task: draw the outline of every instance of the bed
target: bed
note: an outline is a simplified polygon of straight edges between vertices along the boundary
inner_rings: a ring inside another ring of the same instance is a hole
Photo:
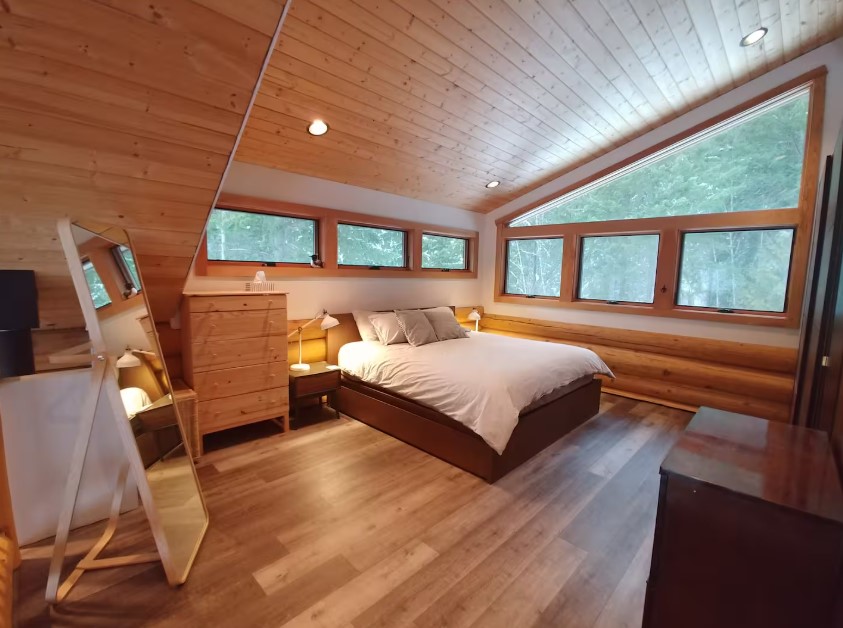
[[[336,398],[337,410],[493,483],[599,412],[600,382],[593,374],[612,374],[596,355],[585,349],[472,332],[467,339],[448,340],[419,347],[404,345],[379,346],[376,342],[363,342],[351,314],[336,315],[341,324],[327,332],[328,361],[342,366],[342,383]],[[499,394],[502,387],[508,386],[507,395]]]

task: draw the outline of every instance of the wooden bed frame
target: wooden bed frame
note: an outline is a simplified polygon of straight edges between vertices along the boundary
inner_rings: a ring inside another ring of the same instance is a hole
[[[433,409],[378,387],[344,376],[335,401],[337,410],[482,478],[492,483],[520,465],[595,415],[599,409],[601,382],[596,379],[560,397],[534,407],[520,416],[519,421],[503,454],[499,455],[479,436],[460,423]],[[341,325],[327,331],[327,355],[329,363],[336,364],[340,346],[361,339],[351,313],[335,315]]]

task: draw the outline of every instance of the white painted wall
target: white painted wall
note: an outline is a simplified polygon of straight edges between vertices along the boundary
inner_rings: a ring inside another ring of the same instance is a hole
[[[120,357],[127,346],[134,349],[147,350],[153,350],[149,342],[149,338],[138,320],[148,313],[143,299],[139,297],[139,305],[131,309],[112,316],[100,318],[100,327],[106,346],[106,350],[109,355]]]
[[[799,331],[795,329],[778,329],[650,316],[641,316],[561,308],[494,303],[495,219],[526,206],[708,119],[785,82],[823,65],[828,69],[822,151],[823,156],[831,153],[843,118],[843,37],[839,39],[800,57],[684,115],[501,207],[487,216],[481,233],[480,258],[479,262],[482,302],[487,311],[499,314],[628,329],[663,332],[671,334],[731,340],[770,345],[794,347],[798,345]]]
[[[225,192],[311,205],[465,229],[480,230],[486,217],[476,213],[396,195],[234,161],[224,185]],[[277,289],[288,292],[288,316],[295,319],[312,317],[322,308],[335,312],[348,312],[354,309],[389,309],[395,307],[420,307],[442,305],[474,305],[480,302],[480,283],[477,279],[373,278],[336,278],[324,279],[302,278],[277,280],[268,271],[269,279],[275,281]],[[232,278],[200,277],[191,272],[186,285],[186,291],[219,290],[243,290],[244,281],[253,277]]]
[[[81,418],[80,409],[92,383],[93,369],[73,369],[0,380],[0,407],[11,496],[19,540],[22,545],[38,541],[55,535],[60,511],[63,505],[63,494]],[[104,398],[98,404],[84,466],[72,524],[73,529],[107,518],[118,472],[126,457],[109,405]],[[139,504],[136,485],[130,474],[124,495],[123,511],[133,509]]]

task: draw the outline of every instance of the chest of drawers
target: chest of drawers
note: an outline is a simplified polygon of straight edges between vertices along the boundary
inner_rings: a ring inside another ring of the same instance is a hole
[[[272,419],[282,424],[286,432],[289,428],[289,402],[288,387],[286,294],[215,293],[211,294],[185,294],[182,306],[182,331],[184,378],[198,396],[198,430],[201,435],[255,422]]]
[[[643,627],[651,628],[840,628],[843,618],[843,493],[826,433],[707,408],[701,408],[661,466],[661,485],[650,574],[647,585]]]

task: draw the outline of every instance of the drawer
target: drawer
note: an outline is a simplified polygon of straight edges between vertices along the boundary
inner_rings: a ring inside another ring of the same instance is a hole
[[[191,345],[192,370],[194,379],[201,371],[215,370],[262,364],[287,364],[287,345],[286,338],[282,336],[275,337],[209,342]]]
[[[278,309],[286,309],[286,294],[263,295],[256,294],[249,295],[192,296],[188,298],[188,312],[193,313],[199,313],[233,311],[260,311]]]
[[[297,397],[302,397],[306,395],[315,394],[322,392],[326,392],[338,389],[340,385],[340,369],[334,371],[305,376],[296,377],[291,379],[292,393]]]
[[[288,389],[286,386],[269,391],[261,391],[206,401],[199,401],[199,421],[200,431],[204,434],[264,420],[287,416],[289,410]]]
[[[277,363],[265,364],[199,372],[194,375],[193,387],[203,401],[207,400],[288,386],[288,369],[286,361]]]
[[[194,343],[235,339],[287,335],[287,323],[286,310],[279,310],[214,312],[206,313],[194,313],[190,314],[191,338]]]

